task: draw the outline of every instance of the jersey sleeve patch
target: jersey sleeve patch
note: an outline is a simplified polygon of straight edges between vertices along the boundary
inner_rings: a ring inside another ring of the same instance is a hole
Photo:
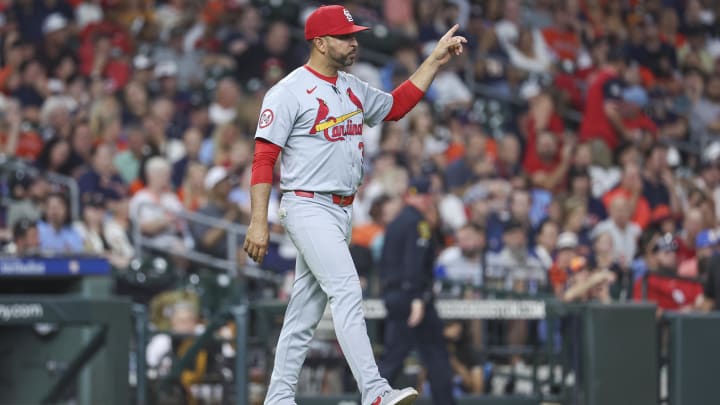
[[[273,122],[274,118],[274,114],[272,110],[268,108],[263,111],[262,112],[260,116],[258,126],[262,129],[267,127]]]

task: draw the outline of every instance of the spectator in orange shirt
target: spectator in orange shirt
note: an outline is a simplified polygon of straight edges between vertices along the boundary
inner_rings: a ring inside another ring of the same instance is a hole
[[[371,247],[376,237],[384,232],[385,225],[390,221],[397,212],[392,212],[393,215],[389,215],[388,204],[392,203],[392,198],[386,195],[381,195],[373,200],[369,210],[370,222],[353,227],[351,244],[361,246],[367,248]]]
[[[542,34],[545,41],[555,54],[558,59],[565,61],[565,60],[574,62],[577,58],[581,45],[579,36],[576,28],[573,24],[572,18],[564,7],[558,5],[553,12],[554,24],[542,30]]]
[[[651,209],[649,203],[642,194],[643,188],[642,179],[639,166],[634,163],[627,163],[624,168],[620,184],[603,196],[602,200],[609,212],[610,206],[615,198],[619,196],[626,198],[630,206],[632,215],[631,220],[643,229],[650,223],[651,215]]]

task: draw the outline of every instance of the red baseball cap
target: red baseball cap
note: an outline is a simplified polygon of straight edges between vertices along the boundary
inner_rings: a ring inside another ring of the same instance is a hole
[[[317,37],[328,35],[345,35],[371,29],[368,27],[356,25],[352,16],[347,9],[339,5],[331,5],[327,6],[322,6],[318,8],[307,18],[305,26],[305,37],[307,41]]]

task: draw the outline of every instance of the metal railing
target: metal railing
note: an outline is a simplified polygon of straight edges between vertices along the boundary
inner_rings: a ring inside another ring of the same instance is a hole
[[[207,266],[211,268],[226,271],[229,276],[234,277],[238,275],[240,269],[237,259],[238,247],[247,232],[247,226],[202,214],[185,210],[178,212],[172,211],[153,203],[148,202],[140,205],[138,210],[148,207],[161,208],[166,212],[187,222],[184,222],[183,231],[185,237],[190,237],[188,228],[189,222],[195,222],[210,227],[223,229],[227,248],[227,256],[223,258],[214,256],[194,249],[172,251],[170,253]],[[168,247],[160,245],[151,238],[143,234],[139,226],[133,226],[133,242],[136,253],[140,254],[147,249],[152,249],[158,251],[165,251]],[[282,276],[251,266],[244,266],[241,273],[245,276],[273,282],[277,284],[282,283]],[[284,242],[284,237],[276,233],[270,233],[270,242],[279,243]]]
[[[74,222],[80,219],[79,190],[76,180],[71,177],[66,176],[51,172],[43,171],[22,160],[20,160],[0,153],[0,172],[2,172],[2,177],[6,180],[6,174],[17,172],[23,172],[31,176],[36,178],[41,176],[50,182],[58,184],[67,188],[69,192],[69,204],[71,217]],[[10,201],[5,195],[2,200],[2,204],[6,204]]]

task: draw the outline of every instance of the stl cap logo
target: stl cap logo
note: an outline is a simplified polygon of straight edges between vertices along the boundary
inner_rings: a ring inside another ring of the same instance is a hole
[[[269,126],[272,122],[274,118],[274,115],[272,111],[273,110],[267,109],[262,112],[262,113],[259,120],[259,126],[261,129],[266,127]]]
[[[354,21],[352,16],[348,10],[347,9],[343,9],[343,12],[345,16],[348,21],[349,22],[353,23]]]

